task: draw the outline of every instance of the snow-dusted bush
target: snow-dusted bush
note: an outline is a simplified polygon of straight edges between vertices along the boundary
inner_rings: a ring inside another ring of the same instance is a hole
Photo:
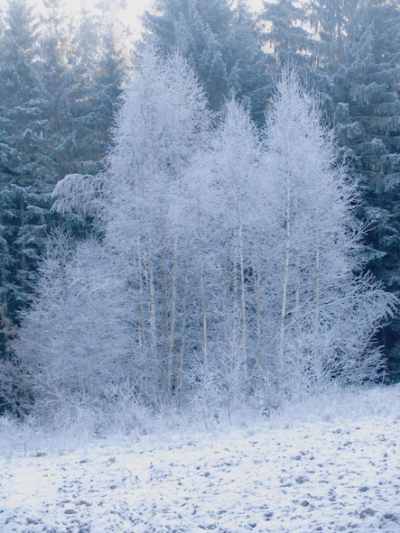
[[[73,214],[81,217],[84,219],[87,217],[95,217],[100,215],[101,203],[102,179],[96,176],[76,174],[71,174],[66,176],[58,182],[52,194],[53,204],[52,208],[56,212],[62,215],[69,214]]]
[[[126,311],[120,303],[121,283],[115,273],[112,257],[108,256],[96,241],[87,241],[74,248],[67,237],[58,235],[49,242],[48,252],[41,267],[38,295],[31,308],[26,314],[15,345],[16,352],[32,377],[36,408],[51,415],[66,403],[73,405],[95,404],[100,406],[110,400],[107,395],[112,387],[129,381],[133,369],[129,359],[129,340]]]

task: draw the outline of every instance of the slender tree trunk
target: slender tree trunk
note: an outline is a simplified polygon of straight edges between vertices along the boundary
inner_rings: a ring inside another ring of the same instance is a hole
[[[162,377],[160,370],[160,362],[158,357],[157,348],[157,330],[156,307],[156,295],[154,275],[153,265],[151,256],[148,259],[148,267],[149,271],[148,275],[149,281],[149,293],[150,299],[149,303],[150,319],[151,354],[152,359],[151,364],[152,369],[155,374],[156,381],[155,385],[158,390],[154,391],[157,397],[161,383],[158,383]]]
[[[289,176],[286,177],[286,203],[285,222],[286,226],[285,245],[285,254],[284,265],[281,308],[280,327],[279,356],[279,360],[278,365],[282,373],[284,362],[286,339],[286,321],[288,309],[288,296],[291,253],[291,193]]]
[[[204,267],[202,264],[201,271],[201,286],[202,308],[202,320],[203,338],[202,342],[203,350],[203,357],[204,371],[207,376],[208,372],[209,361],[208,346],[208,321],[206,301],[205,287],[204,274]]]
[[[138,237],[137,242],[137,272],[139,287],[139,291],[140,299],[138,307],[139,309],[139,319],[138,338],[140,353],[142,357],[144,349],[145,341],[144,343],[145,335],[145,322],[144,299],[144,280],[143,261],[141,248],[140,241],[140,237]]]
[[[183,384],[184,366],[184,357],[186,346],[186,338],[187,312],[187,297],[186,293],[187,289],[187,279],[185,276],[184,280],[183,295],[183,309],[181,337],[181,343],[179,351],[178,369],[177,382],[177,388],[179,396],[179,402],[180,408],[182,405]]]
[[[241,321],[240,336],[241,350],[243,361],[245,377],[247,381],[248,368],[247,351],[247,323],[246,300],[245,271],[244,273],[244,255],[243,232],[243,228],[241,219],[241,215],[239,213],[239,251],[240,273],[240,303],[241,313],[240,311]]]
[[[237,262],[236,251],[233,243],[232,256],[232,263],[233,285],[231,298],[232,302],[233,319],[232,322],[232,364],[231,371],[235,371],[234,370],[238,364],[239,355],[240,337],[240,306],[238,302],[238,290],[237,267]]]
[[[317,380],[322,378],[322,365],[321,354],[319,353],[320,339],[320,307],[321,275],[321,258],[319,242],[319,237],[317,240],[316,256],[315,261],[316,261],[315,268],[316,266],[315,277],[315,303],[314,336],[314,349],[313,362],[314,366],[315,376],[314,376]]]
[[[316,268],[315,291],[315,332],[317,343],[318,341],[319,330],[320,324],[320,289],[321,289],[320,285],[321,283],[320,278],[321,274],[320,269],[321,265],[320,264],[320,250],[319,245],[317,245],[316,256]]]
[[[264,362],[262,359],[261,349],[262,341],[261,337],[262,335],[262,319],[261,314],[263,297],[262,296],[261,286],[260,279],[261,266],[259,260],[257,263],[257,270],[254,274],[255,278],[255,292],[256,314],[256,352],[257,364],[260,372],[264,373]]]
[[[168,394],[172,394],[174,383],[174,371],[175,356],[176,334],[176,327],[177,283],[177,238],[174,236],[173,254],[172,277],[171,281],[172,285],[171,289],[171,306],[170,329],[169,355],[168,374]]]

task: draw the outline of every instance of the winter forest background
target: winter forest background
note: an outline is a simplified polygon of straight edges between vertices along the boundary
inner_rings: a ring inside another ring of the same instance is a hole
[[[134,37],[117,35],[104,6],[70,21],[61,0],[44,0],[45,9],[38,13],[28,0],[7,0],[0,23],[0,412],[23,416],[33,411],[41,418],[55,420],[63,409],[75,414],[82,405],[101,415],[125,411],[127,404],[158,412],[166,406],[214,415],[221,410],[230,413],[245,403],[267,411],[286,398],[297,398],[336,385],[400,381],[400,323],[397,308],[400,279],[400,5],[390,0],[321,0],[268,2],[255,14],[244,3],[225,0],[159,0],[145,17],[143,35],[133,48]]]

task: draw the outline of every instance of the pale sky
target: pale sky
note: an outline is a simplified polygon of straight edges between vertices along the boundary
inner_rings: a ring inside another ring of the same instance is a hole
[[[143,14],[145,10],[150,8],[153,3],[153,0],[106,0],[106,4],[111,12],[113,9],[113,5],[118,6],[118,4],[126,5],[126,10],[123,16],[124,22],[129,24],[133,29],[138,29],[140,32],[140,18]],[[76,13],[83,8],[90,8],[99,3],[99,0],[65,0],[65,4],[70,7],[71,11]],[[248,0],[249,5],[256,9],[262,5],[262,0]],[[39,3],[41,0],[33,0]]]
[[[130,20],[125,19],[125,22],[131,24],[129,25],[140,27],[140,18],[146,9],[150,8],[153,0],[108,0],[106,3],[110,12],[119,10],[119,4],[126,5],[126,15]],[[99,3],[99,0],[65,0],[65,5],[70,7],[71,11],[75,12],[79,12],[79,10],[87,8],[89,9]]]
[[[70,9],[71,14],[78,14],[81,9],[86,9],[90,10],[99,3],[103,3],[111,13],[118,13],[119,10],[122,14],[120,16],[124,24],[129,26],[134,33],[136,32],[140,33],[141,25],[140,19],[146,9],[149,9],[154,2],[154,0],[64,0],[65,6]],[[259,8],[262,4],[263,0],[248,0],[248,4],[255,9]],[[31,4],[40,10],[42,0],[31,0]],[[0,0],[0,8],[4,6],[6,0]],[[125,8],[122,10],[118,6],[122,4]]]
[[[122,0],[122,3],[126,4],[131,14],[135,17],[139,17],[143,13],[146,8],[150,7],[152,0]],[[71,6],[71,9],[78,10],[83,7],[88,7],[94,5],[99,0],[66,0],[66,4]],[[260,6],[262,4],[262,0],[249,0],[249,5],[256,7]],[[113,2],[109,2],[110,4]]]

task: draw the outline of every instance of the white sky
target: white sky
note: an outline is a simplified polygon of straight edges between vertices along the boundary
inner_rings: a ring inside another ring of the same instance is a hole
[[[106,4],[111,4],[108,8],[112,13],[113,9],[112,4],[115,4],[115,11],[119,10],[118,4],[126,5],[127,18],[125,20],[126,23],[134,27],[140,28],[140,18],[143,14],[145,10],[149,8],[153,2],[150,0],[108,0]],[[65,5],[70,8],[72,12],[78,12],[82,9],[89,9],[99,3],[98,0],[65,0]]]
[[[109,9],[112,10],[111,6],[115,4],[116,6],[121,3],[126,5],[126,19],[124,13],[124,22],[129,24],[134,29],[140,31],[140,18],[143,14],[145,10],[150,8],[154,0],[106,0],[106,4],[110,5]],[[66,5],[71,9],[71,12],[78,13],[81,8],[90,8],[97,4],[100,0],[64,0]],[[248,0],[249,5],[255,9],[262,5],[262,0]],[[39,4],[41,0],[32,0]]]
[[[134,17],[139,17],[144,11],[147,8],[152,4],[152,0],[122,0],[127,5],[130,12]],[[88,7],[95,4],[97,0],[65,0],[66,4],[70,6],[72,10],[78,10],[83,7]],[[262,4],[262,0],[248,0],[249,5],[256,7],[260,6]],[[115,2],[115,0],[111,0],[111,2]]]
[[[92,10],[97,4],[102,3],[107,6],[107,10],[112,14],[119,14],[116,20],[122,19],[123,25],[129,27],[134,37],[135,33],[139,37],[141,29],[141,16],[144,14],[145,10],[150,8],[155,0],[64,0],[64,4],[71,14],[76,15],[83,9]],[[247,0],[250,7],[257,9],[262,5],[263,0]],[[42,0],[30,0],[30,3],[40,11],[42,4]],[[0,9],[4,8],[7,0],[0,0]],[[120,4],[125,8],[121,10]]]
[[[89,11],[97,4],[102,3],[106,5],[110,13],[121,11],[121,10],[118,6],[122,4],[126,7],[122,12],[122,19],[124,24],[129,26],[134,33],[136,32],[140,33],[141,24],[140,19],[146,9],[150,8],[154,1],[155,0],[64,0],[64,4],[71,13],[72,14],[78,14],[81,9],[88,9]],[[247,0],[249,6],[255,9],[259,8],[262,4],[264,0]],[[39,10],[42,4],[42,0],[30,0],[31,4]],[[0,9],[5,7],[6,0],[0,0]]]

